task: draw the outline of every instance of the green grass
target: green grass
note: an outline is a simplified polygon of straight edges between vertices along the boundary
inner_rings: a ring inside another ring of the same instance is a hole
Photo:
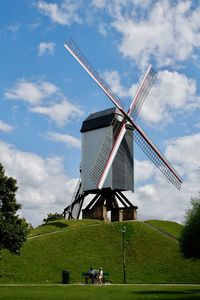
[[[0,287],[0,299],[5,300],[28,300],[38,299],[49,300],[77,300],[77,299],[81,300],[85,299],[86,300],[94,299],[98,300],[102,299],[117,300],[115,299],[126,300],[153,300],[157,299],[168,300],[172,299],[191,300],[200,299],[200,286],[154,286],[150,285],[146,286],[104,286],[50,286],[31,286],[27,287],[23,286],[19,287]]]
[[[108,223],[97,221],[76,221],[58,222],[45,226],[45,232],[51,234],[42,236],[43,226],[35,229],[31,239],[29,239],[23,248],[20,256],[13,256],[6,251],[2,251],[2,259],[0,269],[1,276],[0,283],[60,283],[62,280],[62,272],[65,268],[70,270],[70,282],[75,283],[81,283],[81,272],[87,271],[89,267],[98,268],[102,266],[104,270],[110,273],[110,277],[113,283],[123,283],[122,242],[122,234],[120,230],[121,223]],[[177,242],[142,222],[125,222],[127,229],[125,236],[126,266],[127,283],[200,283],[200,262],[196,262],[185,259],[181,256]],[[33,237],[37,229],[38,237]]]
[[[72,227],[76,227],[88,225],[100,224],[103,222],[96,220],[78,220],[78,222],[73,220],[61,220],[57,221],[53,221],[47,224],[43,224],[34,229],[29,233],[29,237],[31,237],[44,234],[62,230],[67,229],[67,227],[72,228]]]
[[[153,220],[147,220],[149,221],[145,221],[145,223],[149,224],[162,231],[172,236],[173,237],[178,239],[179,236],[181,231],[182,225],[178,224],[179,223],[169,221]]]

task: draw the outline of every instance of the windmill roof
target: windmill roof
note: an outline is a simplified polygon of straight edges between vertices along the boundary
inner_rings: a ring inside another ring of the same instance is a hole
[[[84,132],[93,130],[101,128],[110,126],[111,123],[113,119],[116,114],[120,114],[119,110],[115,107],[113,107],[102,111],[96,112],[91,114],[83,121],[82,126],[80,131],[83,133]]]

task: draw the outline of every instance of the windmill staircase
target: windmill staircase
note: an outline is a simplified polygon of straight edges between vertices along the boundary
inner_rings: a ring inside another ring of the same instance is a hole
[[[85,193],[81,191],[82,183],[81,178],[79,178],[74,192],[70,203],[64,210],[62,214],[64,217],[64,219],[79,219],[80,214],[85,196]]]

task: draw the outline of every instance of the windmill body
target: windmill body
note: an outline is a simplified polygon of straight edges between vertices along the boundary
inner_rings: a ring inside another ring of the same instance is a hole
[[[82,136],[82,150],[81,169],[82,187],[82,191],[86,192],[90,191],[95,193],[97,190],[96,184],[95,184],[90,175],[92,169],[94,165],[96,157],[97,157],[103,141],[108,132],[110,135],[108,141],[109,144],[108,147],[112,147],[113,135],[113,128],[112,123],[114,118],[119,123],[122,118],[121,113],[116,108],[112,108],[103,111],[92,114],[83,122],[81,130]],[[132,128],[128,128],[121,144],[102,188],[109,188],[113,190],[128,191],[133,191],[133,178],[134,174],[133,169],[133,132]]]

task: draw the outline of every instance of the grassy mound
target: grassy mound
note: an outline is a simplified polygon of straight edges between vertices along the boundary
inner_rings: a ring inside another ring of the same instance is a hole
[[[123,283],[122,243],[122,234],[120,230],[121,223],[107,223],[99,221],[83,220],[76,221],[58,221],[38,227],[31,232],[29,239],[23,248],[20,256],[14,256],[5,251],[2,254],[0,283],[60,283],[62,279],[62,272],[65,268],[70,270],[71,282],[81,282],[80,273],[88,270],[89,267],[98,268],[101,266],[104,270],[109,272],[113,283]],[[126,265],[127,283],[200,283],[200,262],[195,262],[182,258],[177,241],[168,236],[163,233],[165,231],[172,234],[178,235],[178,230],[173,228],[180,227],[171,222],[167,223],[160,221],[152,221],[154,226],[161,228],[163,232],[154,228],[143,222],[133,221],[135,222],[123,222],[127,228],[125,235]]]

